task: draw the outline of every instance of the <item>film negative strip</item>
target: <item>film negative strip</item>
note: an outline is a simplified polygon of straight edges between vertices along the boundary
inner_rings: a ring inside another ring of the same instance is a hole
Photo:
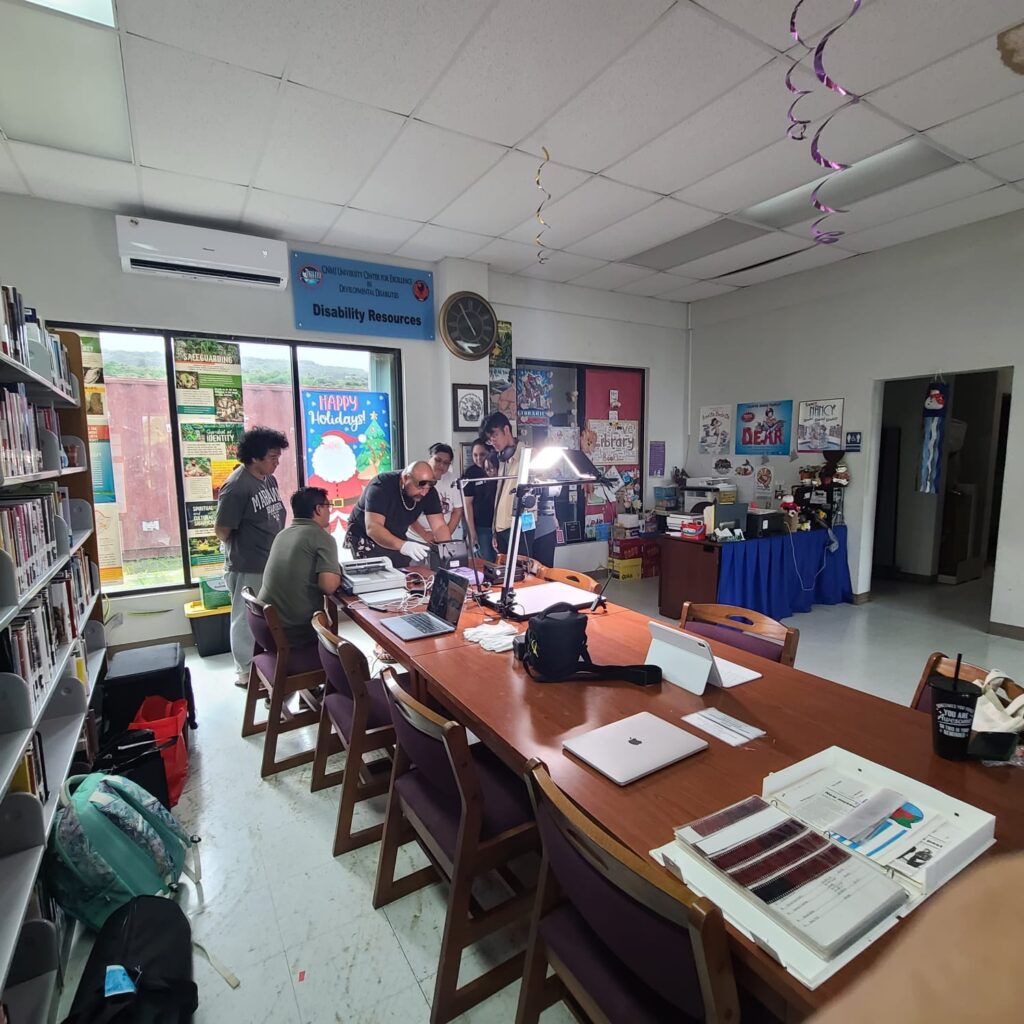
[[[775,827],[708,858],[719,870],[728,871],[793,839],[806,830],[806,826],[791,817]]]
[[[799,888],[820,877],[851,857],[849,852],[830,843],[828,848],[821,853],[806,860],[766,882],[749,889],[753,894],[770,905],[787,896]]]
[[[729,873],[733,880],[746,887],[752,887],[778,873],[798,864],[807,857],[820,851],[829,845],[828,840],[817,834],[808,831],[805,835],[759,859]]]
[[[759,797],[753,796],[703,818],[698,819],[687,826],[700,836],[707,837],[741,820],[766,809],[769,805]]]

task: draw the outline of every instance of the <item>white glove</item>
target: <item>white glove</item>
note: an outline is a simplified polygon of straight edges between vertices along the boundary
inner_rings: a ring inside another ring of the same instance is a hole
[[[407,540],[401,545],[400,552],[409,558],[414,563],[422,562],[427,559],[429,552],[429,546],[424,543],[410,540]]]

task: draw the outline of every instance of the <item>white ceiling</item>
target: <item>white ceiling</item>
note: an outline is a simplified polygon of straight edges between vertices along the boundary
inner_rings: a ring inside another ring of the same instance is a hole
[[[418,0],[303,0],[116,0],[117,29],[107,29],[15,0],[0,0],[0,190],[131,213],[429,261],[449,256],[474,258],[504,272],[681,302],[702,299],[1024,207],[1024,79],[1000,62],[994,36],[1024,19],[1022,0],[871,0],[830,39],[826,65],[835,78],[864,96],[850,107],[801,69],[795,80],[815,89],[798,107],[817,123],[838,110],[822,138],[827,156],[856,163],[914,136],[956,161],[953,166],[861,200],[829,224],[847,232],[834,247],[814,247],[808,220],[658,273],[629,259],[726,218],[751,223],[740,211],[821,178],[807,143],[787,140],[784,74],[801,52],[788,34],[792,0],[455,0],[430,5]],[[801,11],[801,29],[811,41],[849,13],[850,0],[820,0]],[[543,146],[552,154],[540,175],[552,198],[545,206],[547,262],[537,260],[536,175]]]

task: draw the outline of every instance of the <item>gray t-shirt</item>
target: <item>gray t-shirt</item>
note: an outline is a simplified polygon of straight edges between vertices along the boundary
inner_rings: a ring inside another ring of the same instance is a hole
[[[321,572],[341,574],[337,546],[333,536],[312,520],[298,518],[275,538],[264,573],[259,599],[274,606],[290,644],[300,646],[315,642],[316,636],[310,624],[311,617],[323,608],[324,593],[319,588],[318,577]]]
[[[280,496],[277,481],[272,475],[260,480],[242,466],[238,466],[230,475],[219,490],[216,526],[229,528],[233,531],[226,545],[226,572],[263,573],[275,537],[285,526],[285,508]]]

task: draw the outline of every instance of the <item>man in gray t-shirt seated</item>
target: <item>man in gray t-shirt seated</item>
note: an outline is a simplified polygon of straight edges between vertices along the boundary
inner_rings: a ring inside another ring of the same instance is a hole
[[[306,487],[296,491],[290,499],[293,522],[274,539],[258,596],[260,600],[274,607],[291,647],[300,647],[315,643],[316,639],[310,620],[316,612],[323,610],[324,596],[332,594],[340,587],[341,574],[336,543],[329,531],[330,504],[325,489]]]

